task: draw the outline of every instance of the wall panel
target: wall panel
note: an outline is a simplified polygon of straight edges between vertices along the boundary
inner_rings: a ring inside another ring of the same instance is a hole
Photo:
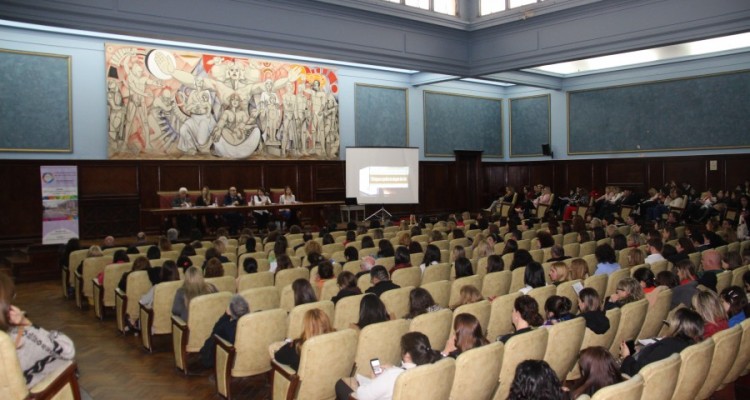
[[[78,168],[79,184],[79,192],[84,193],[88,196],[117,195],[125,195],[138,196],[138,168],[134,165],[114,165],[101,163],[82,166]]]

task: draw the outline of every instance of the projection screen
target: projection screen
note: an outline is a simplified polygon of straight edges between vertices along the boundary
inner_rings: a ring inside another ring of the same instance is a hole
[[[413,204],[419,202],[419,148],[346,147],[346,197],[357,198],[358,204]]]

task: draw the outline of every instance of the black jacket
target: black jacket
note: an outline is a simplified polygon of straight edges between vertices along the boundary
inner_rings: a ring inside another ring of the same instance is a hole
[[[626,357],[623,361],[621,367],[621,372],[633,376],[639,372],[641,368],[653,362],[659,361],[664,359],[675,353],[679,353],[684,349],[693,344],[693,341],[684,337],[676,336],[678,337],[668,337],[645,347],[633,355]]]
[[[381,281],[366,290],[365,293],[371,293],[375,294],[379,297],[383,293],[387,291],[400,288],[400,286],[395,284],[392,281],[388,280],[386,281]]]
[[[591,311],[582,313],[581,315],[586,321],[586,327],[592,331],[597,334],[604,334],[609,330],[610,326],[610,322],[603,311],[597,311]]]

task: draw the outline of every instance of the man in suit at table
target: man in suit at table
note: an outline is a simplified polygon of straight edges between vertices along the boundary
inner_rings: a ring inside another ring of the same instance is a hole
[[[238,213],[229,213],[224,215],[225,218],[229,226],[230,234],[233,235],[237,235],[240,227],[244,225],[244,218],[242,214]],[[226,195],[225,194],[223,205],[226,206],[240,206],[244,205],[244,200],[242,196],[238,193],[236,187],[232,186],[234,187],[230,187]]]
[[[176,227],[181,232],[190,232],[195,225],[195,222],[192,216],[188,214],[181,214],[173,217],[172,223],[172,227]],[[188,208],[192,206],[188,193],[187,188],[181,187],[178,191],[177,196],[173,198],[171,204],[172,208]]]

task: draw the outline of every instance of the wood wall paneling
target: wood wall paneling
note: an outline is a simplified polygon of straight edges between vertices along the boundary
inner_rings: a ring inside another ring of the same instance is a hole
[[[200,190],[200,167],[196,164],[169,164],[165,163],[160,165],[159,170],[159,186],[152,192],[163,191],[176,191],[181,187],[185,187],[189,190]]]
[[[29,238],[36,237],[41,238],[41,220],[42,212],[41,199],[40,166],[54,164],[49,162],[31,164],[10,162],[0,168],[0,181],[5,183],[6,189],[0,199],[0,209],[4,210],[0,214],[0,240],[12,240],[18,238]]]
[[[639,190],[645,185],[647,173],[646,172],[645,164],[638,160],[621,159],[617,160],[611,160],[607,163],[606,174],[606,185],[615,185]]]
[[[706,186],[706,175],[707,161],[701,157],[697,157],[692,159],[667,159],[663,160],[664,181],[674,180],[678,182],[691,182],[692,185],[702,188]],[[656,182],[657,186],[664,182]]]
[[[79,188],[79,192],[85,196],[138,195],[138,170],[132,165],[110,165],[102,163],[103,164],[91,164],[83,165],[78,168]]]

